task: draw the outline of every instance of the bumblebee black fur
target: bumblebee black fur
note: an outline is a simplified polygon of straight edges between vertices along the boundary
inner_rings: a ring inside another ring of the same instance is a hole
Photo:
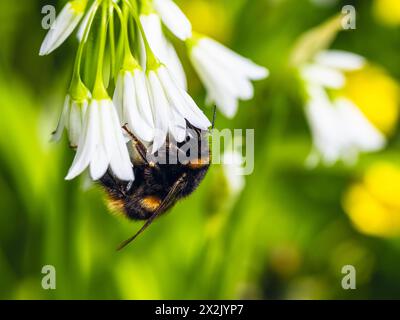
[[[165,213],[181,199],[193,193],[197,188],[204,178],[209,168],[211,156],[208,139],[208,131],[203,131],[188,124],[190,129],[191,135],[187,135],[186,141],[182,143],[170,142],[168,139],[164,146],[159,151],[167,156],[163,164],[146,161],[137,156],[140,152],[148,154],[146,147],[132,135],[134,139],[132,142],[133,150],[136,154],[133,168],[135,179],[132,183],[125,182],[117,179],[111,172],[107,172],[100,182],[107,192],[111,203],[120,209],[127,218],[134,220],[147,220],[151,218],[156,211],[158,216]],[[183,152],[182,147],[192,143],[198,143],[197,153],[189,156],[190,160],[186,163],[170,163],[169,155]]]

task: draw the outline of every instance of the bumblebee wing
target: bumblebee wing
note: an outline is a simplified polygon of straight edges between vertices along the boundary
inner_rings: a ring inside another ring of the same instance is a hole
[[[117,251],[119,251],[125,247],[133,241],[151,225],[157,217],[163,213],[171,204],[175,198],[177,193],[182,189],[183,183],[186,177],[186,174],[183,174],[174,184],[158,208],[135,235],[121,243],[117,248]]]

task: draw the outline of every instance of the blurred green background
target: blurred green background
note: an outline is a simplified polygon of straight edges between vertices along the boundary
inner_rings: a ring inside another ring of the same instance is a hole
[[[270,79],[256,83],[256,98],[242,105],[234,121],[218,116],[217,128],[255,128],[255,173],[245,178],[245,187],[241,193],[232,194],[219,166],[214,166],[198,191],[157,222],[133,244],[121,252],[114,251],[117,244],[134,233],[139,226],[109,213],[101,188],[88,185],[84,177],[72,182],[63,181],[73,157],[66,138],[59,144],[50,143],[50,135],[57,123],[71,71],[76,45],[74,37],[52,55],[39,58],[38,51],[45,32],[41,27],[41,7],[49,3],[62,7],[62,1],[21,0],[17,1],[0,0],[0,299],[303,299],[400,298],[400,193],[398,185],[400,135],[397,130],[397,119],[392,119],[395,127],[385,151],[362,156],[354,168],[338,164],[329,168],[320,166],[312,170],[306,169],[305,162],[311,148],[311,137],[303,111],[303,104],[295,72],[287,65],[293,45],[300,35],[341,11],[344,4],[355,4],[358,14],[357,29],[340,33],[332,47],[361,54],[395,80],[400,80],[400,10],[398,0],[328,1],[316,0],[182,0],[178,2],[191,19],[195,29],[209,34],[271,70]],[[372,220],[364,221],[362,216],[352,217],[352,205],[344,206],[347,191],[364,180],[385,197],[389,192],[390,200],[375,198],[370,201],[383,202],[383,209],[374,211]],[[357,271],[357,289],[345,291],[341,288],[342,265],[354,265]],[[54,265],[57,272],[57,290],[43,290],[41,269],[44,265]],[[184,57],[190,82],[190,91],[200,104],[205,94],[199,81]],[[361,92],[376,98],[385,93],[372,90]],[[377,165],[381,170],[367,175]],[[385,105],[377,105],[378,110],[384,110]],[[379,221],[381,228],[373,229]]]

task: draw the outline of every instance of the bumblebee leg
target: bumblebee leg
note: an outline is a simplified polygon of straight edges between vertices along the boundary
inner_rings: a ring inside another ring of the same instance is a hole
[[[214,105],[213,112],[212,127],[213,130],[215,128],[216,116],[216,105]]]
[[[127,124],[126,124],[122,127],[131,138],[135,148],[138,152],[141,158],[145,164],[150,165],[149,161],[147,159],[147,149],[139,139],[128,129]]]

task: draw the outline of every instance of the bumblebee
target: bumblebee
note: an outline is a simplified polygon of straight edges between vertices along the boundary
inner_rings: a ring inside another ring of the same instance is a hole
[[[152,156],[146,147],[126,126],[122,127],[131,136],[131,151],[135,180],[131,182],[120,181],[109,171],[100,179],[100,183],[105,189],[109,197],[110,205],[123,213],[130,220],[144,220],[145,222],[141,229],[132,237],[121,243],[116,250],[120,250],[133,241],[153,223],[155,219],[165,213],[175,205],[177,201],[192,194],[203,180],[210,167],[211,154],[209,146],[209,131],[200,130],[187,122],[188,129],[185,141],[180,144],[167,138],[165,145]],[[214,107],[213,128],[215,121],[215,109]]]

